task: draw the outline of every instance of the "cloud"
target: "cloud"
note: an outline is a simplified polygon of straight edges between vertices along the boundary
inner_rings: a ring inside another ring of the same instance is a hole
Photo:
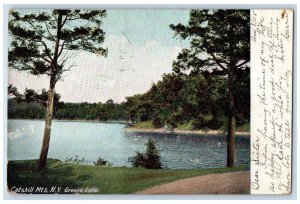
[[[34,126],[33,125],[29,125],[29,126],[18,128],[17,128],[12,131],[8,133],[8,137],[10,140],[14,140],[19,139],[19,138],[24,136],[35,137],[36,135],[36,131]]]
[[[89,102],[104,102],[111,98],[117,102],[124,101],[126,96],[130,96],[139,93],[144,93],[149,89],[152,83],[160,80],[163,73],[170,73],[172,69],[172,62],[180,51],[181,47],[177,46],[169,47],[162,44],[156,41],[150,41],[141,46],[129,43],[127,39],[123,36],[119,36],[109,35],[105,42],[104,47],[107,47],[109,52],[106,58],[82,51],[74,60],[77,66],[72,68],[71,71],[65,73],[63,79],[57,83],[56,90],[61,96],[62,101],[69,102],[80,102],[84,101]],[[9,70],[9,83],[13,84],[22,92],[26,87],[38,90],[48,87],[49,81],[46,76],[37,77],[23,72],[19,72],[15,70]]]

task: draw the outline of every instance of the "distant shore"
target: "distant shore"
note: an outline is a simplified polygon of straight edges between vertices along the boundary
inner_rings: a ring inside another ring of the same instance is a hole
[[[227,134],[219,130],[211,130],[207,131],[199,130],[185,130],[173,129],[175,130],[171,133],[180,134],[194,135],[192,134],[199,135],[216,135]],[[141,128],[129,127],[127,127],[123,129],[124,131],[142,133],[163,133],[168,134],[165,130],[164,128],[151,129]],[[238,136],[250,136],[250,132],[235,132],[235,135]]]
[[[52,121],[59,122],[82,122],[99,123],[112,123],[123,124],[127,124],[127,122],[125,121],[115,121],[111,120],[113,121],[107,120],[109,121],[95,120],[78,119],[52,119]],[[8,120],[26,120],[41,121],[45,121],[45,119],[31,119],[25,118],[27,119],[19,118],[8,118]]]
[[[73,119],[75,120],[69,119],[53,119],[53,121],[62,122],[84,122],[99,123],[110,123],[123,124],[127,124],[127,122],[125,121],[118,121],[110,120],[106,121],[102,120],[104,121],[100,120],[94,120],[78,119]]]
[[[221,135],[228,134],[220,130],[211,130],[207,131],[199,130],[184,130],[176,129],[176,127],[172,133],[177,134],[196,135]],[[168,134],[170,133],[166,132],[164,128],[155,128],[157,129],[151,128],[144,128],[128,127],[124,127],[123,130],[124,131],[140,133],[155,133]],[[95,120],[75,119],[63,119],[59,120],[57,119],[53,119],[53,121],[58,122],[81,122],[100,123],[110,123],[123,124],[127,124],[127,122],[125,121],[105,121]],[[243,136],[250,137],[250,132],[242,132],[239,131],[235,132],[236,137],[237,136]],[[7,120],[31,120],[44,121],[44,119],[11,119],[13,118]]]

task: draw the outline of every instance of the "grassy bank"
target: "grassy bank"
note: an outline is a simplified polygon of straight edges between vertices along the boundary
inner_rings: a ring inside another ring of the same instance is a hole
[[[178,125],[173,131],[174,133],[179,134],[209,135],[217,135],[224,134],[226,131],[223,130],[223,128],[215,130],[204,130],[194,129],[191,121],[189,123]],[[135,124],[130,127],[127,127],[123,130],[128,131],[143,133],[166,133],[164,128],[155,128],[153,125],[151,120],[146,121],[140,122]],[[236,127],[236,135],[239,136],[245,136],[249,137],[250,135],[250,124],[248,123],[249,124],[244,124],[240,126]]]
[[[144,129],[155,129],[155,127],[153,125],[151,120],[149,120],[145,121],[136,123],[132,126],[133,128]]]
[[[90,188],[98,188],[98,193],[105,194],[128,194],[157,185],[181,179],[195,176],[236,171],[248,170],[248,167],[242,166],[231,168],[198,169],[188,170],[152,170],[140,168],[112,167],[101,167],[73,164],[66,164],[58,160],[48,159],[46,170],[40,171],[36,171],[36,160],[14,161],[10,161],[8,164],[8,189],[15,187],[44,187],[49,190],[52,186],[62,187],[61,194],[67,188],[77,189],[89,187]]]

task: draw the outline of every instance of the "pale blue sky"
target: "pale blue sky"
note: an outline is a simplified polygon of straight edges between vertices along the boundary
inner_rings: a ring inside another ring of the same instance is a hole
[[[149,90],[152,84],[162,79],[162,74],[172,72],[172,63],[183,48],[188,47],[188,42],[173,38],[174,32],[170,29],[169,25],[178,23],[187,24],[189,17],[189,10],[169,9],[107,9],[107,18],[104,18],[102,27],[105,32],[105,40],[102,47],[108,47],[108,54],[107,58],[86,52],[82,52],[69,63],[74,63],[78,66],[72,68],[71,71],[65,73],[63,80],[59,81],[56,86],[56,90],[61,96],[61,100],[67,102],[104,102],[111,98],[117,102],[125,101],[125,97],[140,93],[144,93]],[[34,89],[38,91],[49,86],[49,79],[45,76],[36,77],[24,72],[20,72],[10,69],[9,74],[9,83],[14,84],[22,93],[26,87]],[[127,40],[123,33],[130,39],[131,45]],[[21,12],[27,12],[29,11],[23,10]]]
[[[121,36],[123,31],[133,43],[140,46],[150,41],[156,41],[166,46],[173,46],[183,44],[187,45],[187,43],[182,42],[181,44],[178,39],[173,39],[174,33],[169,27],[170,24],[176,24],[178,23],[187,24],[189,17],[189,10],[177,9],[162,10],[160,9],[119,9],[115,10],[107,10],[107,17],[103,21],[103,29],[107,35],[112,35]]]

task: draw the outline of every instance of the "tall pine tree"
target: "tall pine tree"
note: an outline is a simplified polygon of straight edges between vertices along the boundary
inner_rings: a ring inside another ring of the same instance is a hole
[[[250,73],[244,70],[250,68],[247,66],[250,59],[250,10],[191,10],[188,24],[186,25],[179,24],[175,25],[170,25],[170,28],[175,31],[175,36],[177,36],[181,39],[190,39],[190,49],[183,49],[173,64],[173,70],[176,72],[180,72],[183,70],[189,70],[193,74],[217,75],[224,76],[224,80],[227,80],[227,98],[228,106],[227,121],[228,125],[227,146],[227,167],[234,167],[235,147],[235,111],[236,109],[234,93],[237,88],[238,90],[237,75]]]
[[[38,164],[39,169],[45,168],[49,146],[53,111],[53,102],[55,91],[55,86],[58,80],[60,80],[64,72],[70,70],[74,65],[70,60],[75,51],[87,51],[102,56],[107,56],[107,50],[102,47],[105,34],[101,28],[102,20],[106,15],[106,10],[35,10],[31,11],[27,10],[12,10],[10,14],[9,27],[10,41],[11,43],[9,51],[9,66],[22,71],[26,71],[34,75],[48,75],[50,82],[48,93],[47,109],[45,119],[45,126],[42,147]]]

